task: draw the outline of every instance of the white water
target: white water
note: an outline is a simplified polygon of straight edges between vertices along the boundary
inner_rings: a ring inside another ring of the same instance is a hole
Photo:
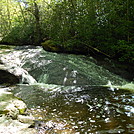
[[[30,49],[26,48],[28,49],[17,50],[13,50],[8,54],[2,56],[1,59],[4,62],[5,66],[9,67],[9,71],[17,76],[20,76],[20,83],[36,84],[38,83],[47,84],[51,84],[68,86],[91,85],[89,86],[103,85],[107,85],[109,81],[111,83],[110,84],[115,86],[128,84],[127,83],[127,81],[116,75],[112,73],[100,66],[96,65],[95,61],[92,57],[88,57],[69,54],[60,54],[47,52],[42,49],[43,48]]]

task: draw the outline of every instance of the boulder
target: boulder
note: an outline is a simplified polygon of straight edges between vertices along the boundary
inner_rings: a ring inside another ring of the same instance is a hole
[[[48,40],[46,41],[41,43],[42,46],[44,50],[52,52],[59,52],[57,53],[62,52],[63,52],[63,50],[62,46],[54,41],[50,40]]]
[[[7,115],[7,116],[12,118],[13,119],[17,119],[17,116],[20,114],[24,114],[26,109],[27,108],[25,103],[21,100],[20,100],[14,96],[13,95],[11,92],[7,91],[9,89],[5,88],[0,88],[0,113],[3,114]]]
[[[24,123],[19,122],[21,121],[9,119],[7,116],[4,115],[0,117],[0,134],[37,134],[38,133],[36,129],[32,128],[28,128],[30,127],[30,124]]]
[[[30,134],[37,133],[37,131],[33,128],[29,128],[34,122],[34,117],[26,115],[25,111],[27,107],[25,103],[23,101],[16,97],[10,92],[12,90],[9,88],[0,88],[0,133],[11,134]]]
[[[18,83],[19,83],[19,78],[13,74],[11,74],[8,70],[8,68],[1,64],[0,65],[0,84],[7,84],[12,85]]]
[[[18,115],[17,119],[21,122],[24,123],[34,124],[34,120],[35,120],[33,116],[28,116],[22,115]]]

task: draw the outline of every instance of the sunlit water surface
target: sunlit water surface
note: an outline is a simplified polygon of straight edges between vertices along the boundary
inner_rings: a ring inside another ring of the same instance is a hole
[[[118,133],[129,134],[134,133],[134,106],[133,108],[134,100],[134,94],[128,91],[120,90],[115,89],[114,91],[109,88],[95,87],[88,86],[74,87],[66,87],[66,91],[59,91],[53,92],[47,91],[47,89],[42,87],[41,89],[38,85],[34,86],[21,85],[14,90],[14,92],[17,96],[22,98],[25,101],[29,108],[31,108],[31,113],[33,113],[37,119],[42,121],[45,122],[52,120],[55,121],[60,121],[69,124],[73,130],[74,129],[77,132],[87,134],[85,133],[91,134],[89,133],[98,134],[114,133]],[[59,87],[63,90],[65,88],[63,87]]]

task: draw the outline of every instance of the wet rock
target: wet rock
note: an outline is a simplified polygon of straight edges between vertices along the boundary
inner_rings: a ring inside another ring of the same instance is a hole
[[[36,121],[35,123],[35,127],[39,132],[40,133],[49,133],[64,134],[74,134],[77,132],[73,129],[72,129],[70,125],[66,123],[59,121],[55,121],[51,120],[47,122],[40,121]]]
[[[17,65],[15,65],[15,58],[13,64],[10,65],[9,59],[8,61],[6,58],[3,58],[2,62],[4,63],[2,64],[0,64],[0,77],[1,75],[0,80],[0,84],[12,85],[17,84],[21,82],[26,84],[30,84],[37,83],[37,81],[25,70]]]
[[[19,78],[13,74],[12,74],[8,71],[8,67],[7,69],[4,65],[0,64],[0,84],[7,84],[12,85],[18,83],[19,83]]]
[[[28,116],[22,115],[18,115],[17,119],[21,122],[24,123],[33,124],[35,119],[34,118],[33,116]]]
[[[27,106],[26,105],[23,101],[16,99],[12,102],[15,107],[19,110],[19,114],[24,114],[26,110]]]

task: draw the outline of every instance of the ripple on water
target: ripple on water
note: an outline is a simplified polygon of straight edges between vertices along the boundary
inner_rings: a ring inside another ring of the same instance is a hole
[[[37,120],[41,120],[45,123],[51,121],[58,121],[59,123],[64,122],[64,123],[70,125],[69,129],[75,130],[76,132],[83,133],[105,133],[133,133],[134,124],[133,119],[134,121],[134,112],[133,101],[134,103],[133,93],[127,91],[121,90],[116,90],[112,91],[107,89],[108,88],[96,87],[91,87],[85,86],[87,87],[81,87],[77,88],[80,90],[73,90],[74,87],[67,91],[61,91],[52,93],[45,92],[45,90],[37,88],[30,91],[30,94],[24,94],[24,97],[21,93],[22,100],[23,98],[27,104],[31,107],[31,113],[35,116]],[[32,105],[28,103],[31,101]],[[26,88],[23,88],[23,93],[25,89]],[[34,94],[34,98],[30,97],[31,96],[33,96]],[[26,90],[28,90],[27,87]]]

